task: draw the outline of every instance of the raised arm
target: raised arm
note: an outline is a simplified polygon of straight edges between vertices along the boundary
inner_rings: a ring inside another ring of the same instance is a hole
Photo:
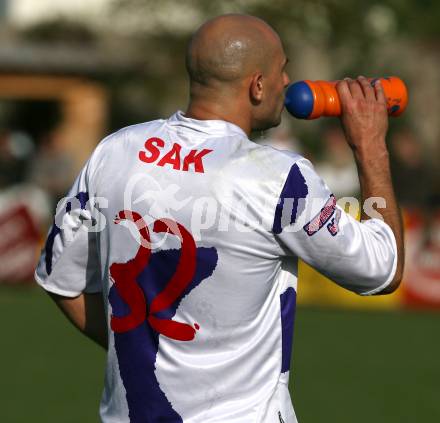
[[[274,194],[279,197],[272,230],[282,247],[284,254],[298,257],[344,288],[362,295],[386,294],[394,291],[399,285],[402,278],[404,253],[402,224],[392,185],[385,138],[388,127],[388,119],[384,94],[381,85],[371,87],[367,79],[361,77],[357,81],[345,80],[337,85],[342,107],[342,124],[349,144],[353,151],[357,165],[362,193],[362,222],[357,221],[340,207],[330,189],[306,159],[292,156],[292,164],[280,192]],[[375,200],[380,210],[373,210]]]
[[[337,86],[338,93],[341,101],[342,111],[341,120],[348,144],[352,148],[358,171],[361,190],[362,204],[370,197],[382,197],[385,201],[385,207],[380,209],[383,218],[393,231],[397,248],[397,265],[395,275],[392,282],[382,293],[393,292],[399,285],[402,278],[404,263],[403,229],[401,215],[396,200],[391,179],[388,151],[386,147],[385,138],[388,127],[388,117],[386,107],[386,101],[383,89],[379,80],[372,86],[366,78],[360,77],[356,80],[347,79],[340,82]],[[370,219],[363,206],[361,220]]]

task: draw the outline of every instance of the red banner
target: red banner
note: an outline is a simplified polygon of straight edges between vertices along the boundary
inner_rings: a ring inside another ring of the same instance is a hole
[[[0,282],[9,284],[20,282],[28,282],[33,280],[33,275],[40,238],[38,229],[27,207],[23,205],[16,205],[0,212]]]
[[[405,305],[412,307],[427,307],[440,308],[440,213],[430,217],[416,212],[406,212],[406,230],[405,234],[406,260],[405,271],[402,288],[404,293],[403,298]]]

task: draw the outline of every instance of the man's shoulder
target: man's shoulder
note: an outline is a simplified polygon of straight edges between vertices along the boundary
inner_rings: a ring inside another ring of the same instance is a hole
[[[310,160],[299,154],[291,151],[278,149],[270,146],[255,144],[249,154],[250,161],[255,164],[254,173],[256,180],[263,181],[271,181],[272,185],[278,196],[288,196],[301,190],[306,194],[316,195],[321,192],[326,193],[330,191],[324,180],[319,176]]]
[[[257,144],[261,151],[271,155],[279,160],[293,161],[296,162],[296,161],[304,158],[303,156],[298,153],[295,152],[290,150],[283,150],[269,145],[261,144]]]
[[[252,143],[250,154],[250,158],[259,162],[263,162],[269,167],[278,172],[287,171],[294,165],[298,163],[304,163],[309,161],[303,157],[303,156],[295,152],[287,150],[283,150],[270,146],[256,143]]]
[[[141,140],[148,135],[147,134],[163,125],[165,121],[161,119],[150,121],[127,126],[120,129],[108,135],[96,146],[89,159],[89,165],[92,169],[97,168],[102,164],[112,158],[116,158],[119,160],[125,152],[126,153],[135,143],[131,142],[135,139]]]
[[[133,136],[142,136],[153,129],[159,128],[165,124],[166,120],[164,119],[158,119],[156,120],[148,121],[135,124],[124,127],[110,134],[102,140],[101,144],[109,144],[120,141],[128,139]]]

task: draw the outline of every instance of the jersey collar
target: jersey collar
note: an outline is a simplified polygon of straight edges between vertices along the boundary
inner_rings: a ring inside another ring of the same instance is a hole
[[[208,134],[225,136],[233,134],[241,135],[247,138],[246,133],[238,126],[232,123],[226,121],[220,120],[200,120],[189,118],[184,115],[182,111],[178,111],[168,119],[167,123],[172,126],[178,126],[182,127],[189,128],[196,131]]]

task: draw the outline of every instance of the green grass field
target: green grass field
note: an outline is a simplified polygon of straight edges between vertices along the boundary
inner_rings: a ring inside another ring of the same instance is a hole
[[[440,313],[366,312],[300,308],[297,313],[291,390],[298,417],[301,423],[335,422],[340,423],[421,423],[440,422]],[[104,353],[72,328],[45,294],[35,288],[2,288],[0,290],[0,325],[2,337],[0,357],[0,423],[79,423],[98,422],[97,411],[103,381]]]

